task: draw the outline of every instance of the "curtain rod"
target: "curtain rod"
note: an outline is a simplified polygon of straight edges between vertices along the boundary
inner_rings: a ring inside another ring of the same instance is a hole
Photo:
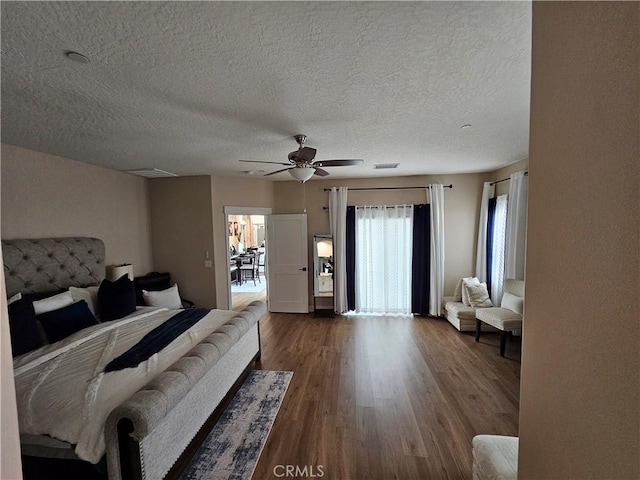
[[[377,208],[375,209],[382,208],[395,208],[399,206],[403,207],[406,206],[416,206],[414,205],[398,205],[394,206],[370,206],[370,208]],[[330,208],[327,206],[323,206],[323,210],[327,210]],[[356,206],[356,208],[361,208],[360,206]],[[420,203],[419,205],[421,205]]]
[[[377,190],[390,190],[413,189],[421,189],[428,188],[425,186],[411,186],[409,187],[370,187],[352,188],[348,188],[348,191]],[[453,188],[453,184],[443,186],[443,188]],[[330,191],[332,188],[324,188],[324,191]]]
[[[495,184],[510,180],[510,177],[509,177],[496,181],[490,183],[491,186],[495,185]],[[524,175],[526,176],[528,175],[528,171],[525,171]]]
[[[371,206],[371,208],[394,208],[397,206]],[[329,207],[327,206],[322,206],[323,210],[329,210]],[[418,204],[416,205],[411,205],[414,206],[427,205],[429,204]],[[356,208],[360,208],[360,206],[356,206]],[[406,205],[401,205],[404,206]]]

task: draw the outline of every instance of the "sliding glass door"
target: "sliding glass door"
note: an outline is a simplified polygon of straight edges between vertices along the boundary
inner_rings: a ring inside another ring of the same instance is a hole
[[[372,206],[356,207],[355,232],[355,283],[356,313],[396,313],[411,314],[411,285],[412,263],[413,220],[413,205],[400,205],[398,206]]]

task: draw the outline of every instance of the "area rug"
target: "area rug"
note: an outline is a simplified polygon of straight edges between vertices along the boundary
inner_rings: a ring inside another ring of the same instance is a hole
[[[266,281],[263,275],[260,275],[260,282],[256,281],[256,286],[252,279],[244,279],[242,285],[238,285],[237,283],[231,283],[231,289],[232,293],[255,293],[260,292],[266,289]]]
[[[181,476],[181,480],[195,480],[250,479],[254,471],[294,372],[253,370],[250,374],[210,433],[195,454],[192,460]]]

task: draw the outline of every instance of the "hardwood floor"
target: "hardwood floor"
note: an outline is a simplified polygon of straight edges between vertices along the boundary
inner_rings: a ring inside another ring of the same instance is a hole
[[[520,367],[520,342],[508,342],[506,359],[498,354],[499,334],[484,334],[477,344],[472,335],[459,333],[445,320],[422,317],[361,316],[338,316],[334,318],[315,318],[311,315],[281,314],[273,313],[261,319],[262,359],[257,368],[294,371],[294,375],[254,475],[254,479],[285,478],[287,465],[298,478],[320,477],[334,479],[472,479],[471,439],[474,435],[482,433],[517,435]]]
[[[236,311],[240,311],[246,307],[250,303],[257,300],[261,301],[266,302],[266,289],[261,292],[253,293],[232,293],[232,310]]]

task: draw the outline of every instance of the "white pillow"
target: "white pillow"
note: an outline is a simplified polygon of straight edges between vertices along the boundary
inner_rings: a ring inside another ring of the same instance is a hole
[[[461,302],[462,300],[462,287],[463,279],[460,279],[456,285],[453,297],[453,301],[456,302]]]
[[[465,287],[467,285],[477,285],[481,283],[477,277],[467,277],[462,279],[462,287],[461,291],[462,303],[465,305],[469,306],[471,305],[469,301]]]
[[[465,288],[470,305],[474,308],[481,308],[492,307],[493,305],[489,297],[486,283],[481,283],[479,284],[467,284],[463,287]]]
[[[20,292],[10,297],[7,301],[7,305],[9,305],[17,301],[22,299],[22,295]]]
[[[60,309],[65,307],[74,303],[73,297],[69,291],[64,292],[41,300],[34,301],[33,304],[34,310],[36,315]]]
[[[143,297],[145,302],[148,306],[161,307],[172,309],[178,309],[182,308],[182,302],[179,295],[177,283],[168,289],[160,291],[150,291],[142,290]]]
[[[512,311],[521,315],[523,314],[523,303],[524,299],[522,298],[507,292],[504,292],[501,303],[501,307]]]
[[[74,302],[75,303],[81,300],[85,300],[91,313],[99,320],[98,298],[98,294],[99,286],[92,286],[83,288],[71,286],[69,289]]]

